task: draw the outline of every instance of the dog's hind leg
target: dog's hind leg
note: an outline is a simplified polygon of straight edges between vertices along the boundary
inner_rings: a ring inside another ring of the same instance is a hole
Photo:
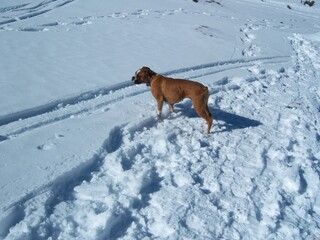
[[[209,115],[208,113],[205,119],[207,123],[208,127],[207,125],[207,134],[209,134],[211,129],[212,125],[213,122],[211,113],[209,111]]]
[[[198,115],[204,119],[206,119],[205,120],[207,124],[207,134],[211,133],[210,132],[213,121],[212,119],[212,115],[209,110],[208,105],[209,92],[207,90],[204,94],[196,99],[193,100],[193,102],[194,108]]]
[[[209,134],[210,132],[213,121],[211,116],[212,116],[210,112],[207,109],[207,107],[203,107],[199,108],[195,107],[195,110],[200,117],[201,117],[206,121],[207,125],[207,132],[205,133]]]

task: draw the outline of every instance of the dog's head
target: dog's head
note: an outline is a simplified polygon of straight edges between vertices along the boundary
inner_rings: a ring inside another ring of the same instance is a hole
[[[145,67],[143,67],[135,72],[135,76],[132,77],[132,82],[135,84],[140,84],[144,83],[148,85],[148,86],[150,85],[150,81],[153,76],[157,75],[156,73],[149,68],[144,66]]]

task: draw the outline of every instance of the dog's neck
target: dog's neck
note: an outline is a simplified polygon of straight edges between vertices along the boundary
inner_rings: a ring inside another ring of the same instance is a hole
[[[154,78],[158,76],[161,74],[155,73],[154,75],[150,77],[149,82],[148,84],[147,82],[147,86],[151,86],[153,81],[156,79]]]

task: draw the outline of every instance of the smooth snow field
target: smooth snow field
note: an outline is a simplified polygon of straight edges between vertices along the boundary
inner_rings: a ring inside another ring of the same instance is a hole
[[[301,4],[300,0],[160,0],[137,1],[123,0],[0,0],[0,240],[47,240],[168,239],[264,239],[320,239],[320,9],[318,0],[313,7]],[[210,134],[202,134],[206,128],[205,121],[195,113],[191,101],[187,99],[175,105],[175,111],[170,113],[165,103],[162,119],[157,117],[155,101],[148,86],[132,84],[131,77],[141,66],[147,66],[159,74],[176,78],[192,79],[208,86],[210,93],[208,106],[213,116],[213,126]]]

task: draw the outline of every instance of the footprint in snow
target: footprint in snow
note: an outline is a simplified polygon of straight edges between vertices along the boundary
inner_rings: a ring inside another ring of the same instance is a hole
[[[40,145],[36,148],[39,150],[50,150],[54,148],[55,148],[56,144],[54,143],[47,143],[45,144]]]
[[[61,134],[54,134],[56,135],[52,138],[48,139],[48,142],[37,146],[37,149],[40,150],[45,150],[45,151],[54,149],[55,148],[56,148],[57,143],[57,139],[62,138],[65,136]]]

